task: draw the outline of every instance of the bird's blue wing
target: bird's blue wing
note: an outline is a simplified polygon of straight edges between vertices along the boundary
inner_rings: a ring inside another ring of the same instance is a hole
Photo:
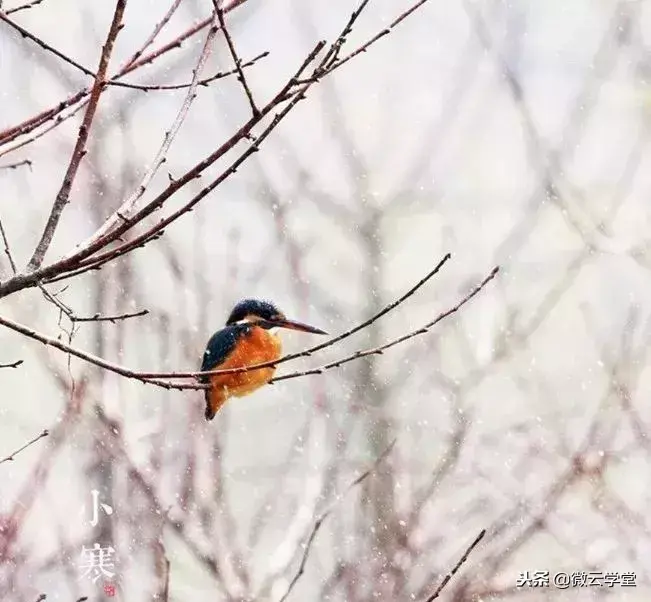
[[[235,324],[226,327],[214,333],[208,342],[202,360],[201,371],[205,371],[212,370],[225,361],[228,356],[233,350],[239,338],[247,333],[250,328],[250,324]],[[207,378],[203,377],[201,382],[207,382]]]

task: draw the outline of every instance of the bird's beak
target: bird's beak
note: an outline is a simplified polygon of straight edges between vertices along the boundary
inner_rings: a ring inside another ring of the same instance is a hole
[[[291,329],[316,334],[327,335],[328,333],[322,330],[317,328],[300,322],[289,320],[284,319],[280,320],[281,319],[271,321],[272,325],[282,328]]]

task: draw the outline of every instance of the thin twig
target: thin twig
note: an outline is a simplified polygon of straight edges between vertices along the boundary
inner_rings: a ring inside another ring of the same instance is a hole
[[[431,602],[439,597],[441,592],[462,566],[467,560],[469,556],[481,541],[486,534],[486,529],[483,529],[466,550],[463,555],[454,567],[445,577],[441,583],[436,589],[431,596],[428,597],[425,602]]]
[[[0,460],[0,464],[14,460],[16,455],[35,443],[41,439],[47,437],[49,434],[49,430],[45,429],[37,436],[12,453],[8,456]]]
[[[338,37],[329,50],[323,58],[317,72],[326,71],[335,63],[344,44],[345,44],[347,37],[351,32],[356,21],[360,16],[370,0],[362,0],[357,9],[353,11],[349,20],[346,24]]]
[[[72,186],[82,159],[86,153],[86,145],[101,94],[115,40],[122,26],[122,19],[127,0],[117,0],[112,22],[103,48],[88,105],[81,125],[73,152],[60,189],[53,205],[42,236],[28,264],[28,270],[32,271],[39,268],[50,245],[64,208],[68,202]]]
[[[17,361],[10,363],[4,364],[0,363],[0,368],[16,368],[23,364],[25,360],[17,360]]]
[[[455,313],[481,291],[498,273],[500,267],[495,267],[486,278],[469,293],[465,296],[455,305],[451,308],[441,313],[433,320],[420,328],[402,336],[392,340],[380,346],[364,350],[359,350],[348,356],[313,369],[291,373],[274,378],[269,381],[269,385],[280,381],[304,376],[321,374],[330,369],[339,367],[345,364],[363,357],[374,355],[380,355],[386,350],[417,336],[427,333],[431,328],[447,317]]]
[[[21,136],[29,133],[51,120],[57,120],[61,113],[66,109],[74,105],[89,94],[91,89],[87,88],[58,103],[53,107],[46,109],[18,124],[0,132],[0,145],[6,145]]]
[[[80,267],[54,277],[43,279],[46,284],[57,282],[71,278],[87,272],[101,269],[106,263],[102,255],[93,261],[80,262]],[[128,244],[118,248],[111,254],[111,260],[115,259],[124,255],[137,248],[141,248],[153,241],[158,239],[164,235],[164,229],[141,240],[139,239],[135,245]]]
[[[136,379],[144,383],[148,383],[157,385],[167,389],[200,389],[207,388],[208,385],[184,385],[151,379],[144,379],[138,375],[138,373],[98,357],[75,348],[55,338],[49,337],[23,325],[3,317],[0,317],[0,326],[4,326],[27,337],[75,356],[87,362],[128,378]]]
[[[44,285],[38,285],[46,299],[56,306],[62,313],[66,315],[72,324],[87,322],[108,322],[115,323],[124,320],[136,317],[141,317],[149,314],[149,310],[145,309],[133,312],[104,316],[98,313],[91,316],[78,316],[73,309],[58,298],[58,293],[52,293],[46,289]]]
[[[128,59],[122,69],[127,68],[137,61],[144,52],[155,40],[170,20],[180,5],[182,0],[173,0],[172,4],[165,15],[163,17],[155,26],[152,32],[141,47]]]
[[[74,316],[73,310],[59,299],[57,294],[50,293],[43,285],[39,284],[39,287],[45,299],[54,305],[59,309],[61,313],[67,315],[72,321],[72,316]]]
[[[3,165],[0,165],[0,170],[14,170],[22,166],[27,166],[31,169],[32,165],[32,161],[28,159],[23,160],[15,163]]]
[[[10,248],[4,227],[1,218],[0,221],[0,236],[3,242],[5,253],[7,256],[12,270],[15,275],[17,272],[17,267],[12,254]]]
[[[121,77],[146,65],[153,63],[165,54],[175,49],[181,48],[183,43],[190,38],[202,31],[212,23],[212,16],[196,24],[191,27],[173,39],[157,49],[142,57],[122,69],[116,77]]]
[[[0,11],[0,21],[4,22],[17,31],[24,37],[32,41],[45,50],[53,54],[68,64],[74,67],[86,75],[93,77],[96,75],[93,72],[48,44],[41,39],[7,17],[7,13]]]
[[[54,108],[47,110],[20,125],[0,133],[0,145],[5,145],[18,137],[43,125],[55,117],[54,121],[38,134],[22,142],[0,152],[0,157],[9,154],[41,137],[73,116],[88,104],[88,100],[84,100],[67,115],[63,117],[59,114],[67,108],[73,105],[89,93],[91,89],[86,89],[58,105]],[[123,82],[117,79],[123,75],[119,73],[104,83],[104,86],[119,87],[144,91],[168,91],[184,89],[194,85],[190,82],[180,84],[137,84],[129,82]],[[202,87],[207,87],[214,82],[224,78],[238,73],[238,69],[234,68],[230,70],[219,72],[210,77],[199,80],[196,85]],[[270,54],[266,50],[252,58],[241,65],[242,69],[249,68]],[[17,167],[25,163],[32,164],[29,159],[14,165],[0,166],[0,169]]]
[[[122,76],[147,64],[152,63],[166,53],[174,49],[181,47],[183,42],[195,35],[210,25],[213,21],[213,17],[210,16],[190,28],[172,40],[156,50],[143,57],[136,60],[130,60],[124,68],[120,72],[119,76]],[[221,7],[223,12],[227,13],[248,1],[246,0],[232,0]]]
[[[394,439],[370,467],[349,484],[343,492],[339,494],[329,508],[320,515],[315,522],[304,545],[303,553],[297,571],[292,578],[284,595],[280,598],[279,602],[285,602],[302,575],[303,575],[310,551],[315,539],[325,520],[349,493],[353,489],[359,485],[373,473],[384,459],[390,454],[396,443],[396,439]]]
[[[116,81],[111,81],[106,85],[128,88],[145,91],[160,91],[181,90],[192,86],[201,87],[207,87],[212,83],[228,76],[238,74],[239,70],[237,67],[230,70],[219,72],[210,77],[198,80],[195,84],[191,82],[180,84],[171,84],[163,85],[153,84],[147,85]],[[269,52],[265,51],[257,55],[251,59],[241,64],[240,69],[248,68],[260,60],[269,56]]]
[[[241,84],[247,97],[249,103],[254,117],[259,115],[260,111],[256,105],[250,88],[244,74],[242,67],[242,61],[238,55],[233,41],[229,33],[225,23],[224,11],[218,5],[218,0],[212,0],[213,6],[226,41],[238,75],[238,80]]]
[[[427,2],[429,0],[419,0],[393,20],[391,24],[386,28],[379,32],[346,56],[338,60],[328,68],[328,73],[329,73],[339,68],[344,64],[361,54],[366,52],[370,46],[374,44],[382,38],[391,33],[393,29]]]
[[[41,120],[38,125],[31,126],[24,131],[18,130],[13,136],[9,136],[4,144],[7,144],[28,131],[32,132],[39,127],[48,123],[52,116],[56,115],[51,123],[50,123],[39,132],[28,138],[19,142],[12,146],[1,151],[0,157],[11,153],[20,148],[32,143],[74,116],[86,106],[87,100],[75,107],[66,115],[57,114],[53,111],[51,116],[46,119]],[[4,143],[0,140],[0,146]]]
[[[45,0],[32,0],[32,1],[11,9],[5,10],[5,14],[9,15],[21,11],[30,9],[42,3]]]
[[[79,317],[75,316],[73,322],[108,322],[115,323],[124,320],[137,317],[141,317],[149,314],[149,310],[145,309],[136,312],[105,316],[98,314],[88,317]]]

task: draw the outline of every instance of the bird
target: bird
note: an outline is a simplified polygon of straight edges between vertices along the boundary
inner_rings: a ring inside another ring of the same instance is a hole
[[[255,299],[245,299],[238,302],[232,310],[224,327],[213,334],[207,342],[201,365],[201,372],[213,370],[244,367],[279,360],[282,352],[281,340],[274,331],[278,328],[282,328],[323,335],[328,335],[324,330],[296,321],[287,319],[284,314],[272,302]],[[211,385],[205,391],[205,418],[210,422],[229,398],[246,396],[269,382],[275,373],[275,365],[263,368],[244,372],[225,374],[204,375],[199,378],[200,382]]]

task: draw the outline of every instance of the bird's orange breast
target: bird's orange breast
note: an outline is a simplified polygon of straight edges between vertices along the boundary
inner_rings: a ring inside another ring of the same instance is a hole
[[[276,360],[280,358],[282,352],[280,339],[269,331],[258,326],[254,326],[237,341],[234,349],[222,363],[214,368],[219,369],[225,369],[243,367]],[[252,392],[270,381],[275,371],[275,367],[270,367],[239,373],[211,376],[210,380],[213,389],[225,393],[225,397],[236,396],[242,396]]]

